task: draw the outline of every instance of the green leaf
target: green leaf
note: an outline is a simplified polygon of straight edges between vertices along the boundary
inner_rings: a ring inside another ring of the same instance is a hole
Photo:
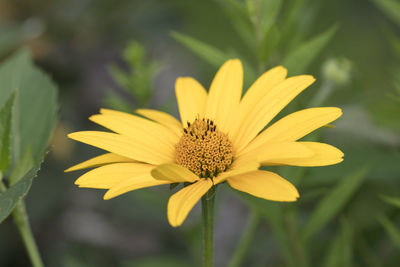
[[[16,95],[12,94],[7,101],[0,111],[0,172],[5,173],[8,169],[11,162],[11,137],[12,115],[12,111],[14,103],[15,96]]]
[[[152,83],[155,75],[159,72],[160,66],[159,62],[152,62],[147,60],[145,48],[142,45],[135,41],[131,41],[124,50],[123,56],[125,63],[129,66],[128,70],[123,69],[116,65],[112,65],[108,68],[110,73],[119,86],[132,96],[132,100],[135,99],[139,107],[148,107],[152,95],[153,89]],[[121,101],[116,100],[116,98],[110,99],[112,104],[118,104],[117,101],[121,103],[128,102],[120,95]]]
[[[266,62],[269,58],[278,45],[280,37],[280,33],[277,27],[273,26],[268,33],[265,34],[263,39],[261,42],[258,53],[259,59],[262,62]]]
[[[40,162],[46,150],[48,144],[56,121],[57,105],[57,87],[46,74],[34,66],[30,58],[29,52],[23,50],[15,55],[4,63],[0,65],[0,83],[2,87],[0,91],[0,109],[5,104],[5,100],[9,98],[12,94],[15,94],[15,100],[13,114],[12,144],[11,148],[12,154],[12,163],[15,164],[19,161],[29,146],[32,151],[32,155],[35,160],[35,163]]]
[[[326,267],[348,267],[352,266],[352,239],[353,233],[351,226],[348,221],[343,219],[341,223],[340,233],[336,234],[334,238],[330,244],[323,266]]]
[[[32,153],[32,148],[28,147],[20,160],[14,166],[10,176],[9,181],[10,186],[14,185],[17,182],[30,170],[34,167],[35,163],[34,164],[34,159]]]
[[[229,59],[236,57],[236,55],[226,54],[214,47],[193,38],[179,33],[173,32],[172,35],[176,40],[180,42],[184,45],[190,50],[197,55],[213,66],[218,68]],[[242,60],[243,65],[245,73],[244,82],[245,87],[250,84],[254,81],[256,77],[256,73],[254,69],[251,65],[246,62],[247,61]]]
[[[283,0],[263,0],[265,1],[260,1],[260,4],[258,9],[258,13],[262,35],[263,36],[268,33],[273,25],[276,24],[276,20],[282,5]]]
[[[302,44],[297,48],[291,52],[285,57],[283,61],[283,65],[288,68],[290,74],[294,75],[303,73],[306,69],[328,43],[333,36],[337,29],[337,26],[330,27],[331,28],[308,41]]]
[[[117,66],[115,65],[110,65],[108,68],[109,73],[111,74],[113,78],[122,88],[127,89],[128,89],[129,85],[129,76]]]
[[[216,67],[221,66],[225,61],[229,59],[229,56],[224,53],[216,48],[212,46],[193,38],[177,32],[171,32],[172,37],[185,46],[195,54],[202,58],[207,62]]]
[[[132,65],[142,64],[144,60],[146,54],[145,49],[139,42],[135,41],[130,41],[128,45],[124,50],[123,56],[125,60],[131,64]]]
[[[374,3],[390,18],[399,26],[400,26],[400,5],[399,1],[393,0],[373,0]]]
[[[14,185],[8,188],[6,192],[0,194],[0,223],[10,215],[16,205],[28,192],[31,186],[32,181],[40,167],[40,162],[26,174]]]
[[[56,121],[57,101],[57,88],[47,75],[33,65],[28,52],[24,50],[15,55],[4,63],[0,65],[0,83],[2,87],[0,91],[0,109],[6,105],[6,100],[15,95],[13,110],[11,136],[11,147],[12,161],[9,173],[11,173],[12,179],[8,181],[11,186],[5,192],[0,195],[0,222],[8,216],[15,206],[27,193],[34,177],[42,162]]]
[[[393,205],[395,207],[400,208],[400,197],[389,196],[385,195],[380,195],[380,198],[387,203]]]
[[[338,213],[348,202],[352,196],[360,186],[366,177],[368,172],[367,168],[364,167],[356,171],[343,178],[328,194],[317,206],[312,214],[310,219],[304,230],[304,239],[307,240],[316,233],[335,217]]]
[[[382,225],[387,233],[390,237],[394,244],[399,250],[400,248],[400,232],[390,220],[385,216],[381,216],[379,219],[379,221]]]
[[[285,1],[285,6],[282,10],[280,17],[281,22],[282,26],[280,27],[281,37],[281,44],[285,49],[283,50],[287,51],[287,48],[292,47],[297,45],[297,41],[304,33],[304,29],[301,28],[301,24],[299,23],[302,19],[304,13],[307,12],[304,8],[309,0],[293,0],[291,1]]]
[[[241,4],[235,0],[221,0],[217,2],[219,2],[222,7],[229,18],[230,22],[242,40],[249,48],[254,49],[255,45],[254,30],[253,26],[245,6]]]
[[[103,98],[103,104],[105,107],[121,111],[130,113],[133,109],[133,105],[126,100],[127,99],[123,97],[110,89],[110,90],[105,92],[105,94]]]
[[[400,59],[400,39],[396,33],[391,29],[387,26],[383,27],[383,32],[388,41],[391,46],[393,52],[398,60]]]

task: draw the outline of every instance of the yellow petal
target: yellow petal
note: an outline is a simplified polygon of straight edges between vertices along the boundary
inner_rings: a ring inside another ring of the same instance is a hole
[[[230,186],[237,190],[242,191],[248,193],[257,197],[275,201],[296,201],[299,196],[297,189],[288,181],[276,174],[271,172],[258,170],[256,171],[228,178],[227,180]]]
[[[301,138],[315,130],[330,123],[340,117],[342,113],[341,109],[333,107],[323,107],[321,108],[311,108],[298,111],[284,117],[266,129],[251,142],[241,153],[251,152],[268,143],[295,141]]]
[[[268,143],[261,146],[257,149],[252,150],[249,152],[241,155],[235,160],[239,163],[236,164],[243,164],[244,162],[255,161],[259,162],[263,165],[268,165],[268,163],[273,163],[284,162],[287,160],[302,158],[308,158],[314,155],[315,153],[305,145],[300,142],[284,142],[280,143]]]
[[[144,174],[148,174],[154,166],[154,165],[145,164],[141,163],[115,163],[99,167],[88,172],[79,177],[75,182],[79,187],[83,187],[104,189],[108,189],[121,182],[128,179],[143,175]]]
[[[105,127],[113,131],[147,143],[151,146],[158,146],[163,149],[174,149],[175,144],[179,141],[180,136],[178,136],[165,127],[155,122],[130,114],[122,112],[109,110],[105,114],[93,115],[89,119],[96,123]],[[104,112],[103,108],[100,112]]]
[[[157,165],[165,163],[169,163],[174,161],[174,150],[164,150],[159,147],[152,145],[150,147],[148,140],[136,140],[130,137],[112,133],[93,131],[82,131],[69,134],[68,137],[75,140],[100,148],[119,155],[139,161]]]
[[[205,112],[205,117],[214,120],[218,128],[224,133],[228,133],[234,122],[242,93],[243,79],[243,70],[242,63],[237,59],[229,60],[221,66],[211,84]]]
[[[192,78],[188,77],[181,77],[176,80],[175,87],[175,91],[179,109],[181,120],[183,127],[187,127],[187,122],[193,122],[198,115],[201,119],[204,115],[204,113],[207,97],[207,93],[203,86],[199,82]]]
[[[192,172],[186,168],[180,165],[173,163],[169,163],[171,164],[163,164],[158,166],[151,171],[151,175],[156,179],[161,180],[165,180],[173,182],[194,182],[200,179],[199,178],[199,177]]]
[[[168,204],[168,218],[171,226],[176,227],[181,225],[186,218],[188,214],[193,207],[198,201],[213,185],[211,179],[200,179],[200,180],[191,185],[188,186],[182,189],[170,197]]]
[[[273,68],[266,72],[257,79],[247,91],[240,102],[238,116],[234,123],[233,129],[230,129],[229,135],[232,140],[236,137],[238,131],[243,122],[246,118],[248,114],[267,92],[284,80],[287,74],[287,70],[282,65],[277,67]]]
[[[342,161],[344,156],[343,152],[336,148],[330,145],[324,143],[312,142],[298,142],[305,146],[314,152],[314,155],[310,157],[292,159],[280,160],[276,162],[270,162],[277,164],[282,165],[305,166],[324,166],[336,164]]]
[[[279,84],[267,92],[263,97],[253,108],[248,114],[245,120],[241,126],[236,137],[232,140],[234,143],[238,153],[263,129],[290,101],[316,80],[312,76],[306,75],[302,75],[289,78]]]
[[[225,181],[227,178],[241,174],[254,171],[258,169],[261,165],[257,162],[255,161],[251,161],[243,164],[234,164],[236,163],[235,161],[232,165],[232,169],[228,171],[224,172],[220,174],[215,178],[213,180],[215,185]]]
[[[130,191],[158,185],[168,184],[172,183],[170,181],[166,181],[154,179],[150,174],[150,170],[148,173],[144,174],[131,178],[125,180],[115,185],[108,190],[104,196],[104,200],[110,199]]]
[[[112,153],[107,153],[102,155],[95,157],[66,169],[64,172],[69,172],[84,169],[96,167],[107,164],[123,162],[135,162],[135,160],[116,154]]]
[[[160,111],[149,109],[138,109],[135,111],[139,114],[159,123],[160,124],[166,127],[172,131],[177,135],[180,137],[182,135],[182,131],[183,131],[181,123],[176,119],[172,116],[167,113]]]

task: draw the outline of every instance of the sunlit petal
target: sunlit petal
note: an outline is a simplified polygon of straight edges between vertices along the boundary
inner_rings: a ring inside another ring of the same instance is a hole
[[[163,164],[158,166],[151,171],[151,175],[156,179],[169,181],[174,182],[194,182],[200,179],[199,178],[199,177],[186,168],[180,165],[173,163],[169,163],[171,164]]]
[[[187,122],[192,122],[197,117],[203,117],[205,109],[207,98],[207,93],[203,86],[199,82],[192,78],[188,77],[181,77],[176,80],[175,87],[175,91],[179,109],[181,120],[183,127],[187,127]]]
[[[186,218],[189,213],[194,206],[199,200],[213,185],[211,179],[201,179],[193,184],[186,187],[182,189],[170,197],[168,204],[168,217],[170,224],[174,227],[180,226]]]
[[[233,60],[229,60],[221,66],[211,84],[206,106],[205,117],[213,120],[221,131],[228,133],[235,120],[242,92],[243,80],[243,69],[242,64],[239,60],[235,59]]]
[[[227,180],[230,186],[238,190],[251,194],[251,195],[269,200],[278,201],[296,201],[299,196],[297,189],[289,182],[283,178],[276,174],[271,172],[258,170],[253,172],[243,174],[231,177],[230,176]]]
[[[137,162],[134,160],[117,154],[111,153],[107,153],[90,159],[83,162],[75,165],[65,170],[65,172],[69,172],[84,169],[96,167],[103,165],[114,163],[127,162]]]
[[[115,163],[96,168],[87,172],[78,178],[74,183],[80,187],[108,189],[117,184],[121,182],[130,178],[136,177],[150,172],[150,170],[155,167],[152,165],[140,163]]]

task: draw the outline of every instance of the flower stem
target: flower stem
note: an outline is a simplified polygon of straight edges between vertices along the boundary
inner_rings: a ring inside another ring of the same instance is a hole
[[[250,215],[249,221],[246,228],[244,233],[241,238],[236,248],[233,256],[230,262],[229,266],[232,267],[238,267],[243,266],[242,264],[249,247],[252,240],[255,234],[260,221],[260,216],[258,212],[254,210],[253,210]]]
[[[31,262],[34,267],[43,267],[42,259],[41,258],[36,244],[30,227],[24,201],[20,200],[14,210],[12,214],[16,225],[20,233],[27,251]]]
[[[33,267],[44,267],[37,247],[30,227],[28,217],[26,211],[25,205],[23,200],[21,199],[18,203],[14,209],[12,213],[14,221],[20,233],[27,251],[31,262]],[[0,170],[0,192],[3,193],[7,191],[7,186],[2,182],[3,175]]]
[[[204,267],[213,267],[213,231],[214,211],[215,189],[213,186],[202,198],[202,206],[203,228],[203,257]]]

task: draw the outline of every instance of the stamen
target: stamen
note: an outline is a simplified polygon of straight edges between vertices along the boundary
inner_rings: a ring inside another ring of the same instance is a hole
[[[232,163],[233,157],[233,146],[227,135],[216,129],[216,126],[212,120],[203,118],[197,118],[191,123],[188,122],[188,126],[184,130],[182,137],[176,146],[176,162],[181,165],[187,168],[197,175],[202,178],[212,178],[216,176],[220,173],[226,171]]]

